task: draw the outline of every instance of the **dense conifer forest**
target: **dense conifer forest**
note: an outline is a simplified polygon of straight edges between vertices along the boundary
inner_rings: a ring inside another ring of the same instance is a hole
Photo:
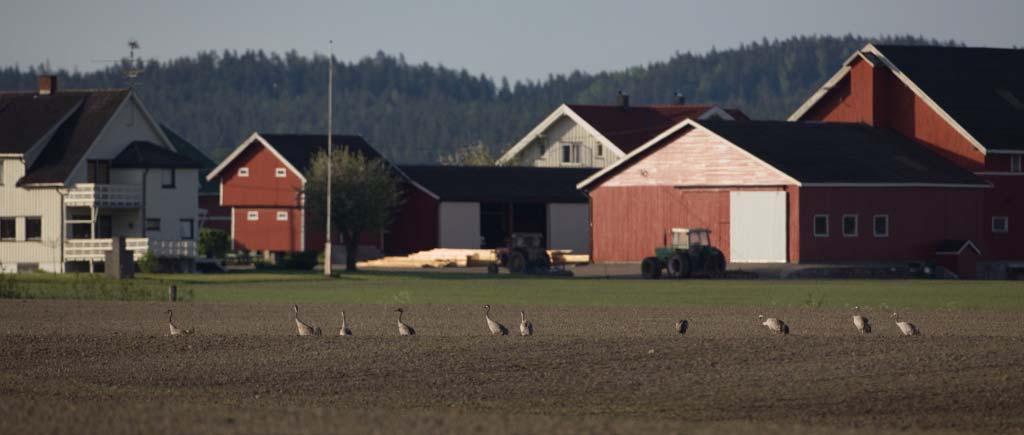
[[[336,60],[335,73],[335,132],[359,134],[388,156],[399,162],[437,162],[461,149],[481,144],[495,154],[511,145],[562,102],[613,104],[619,89],[631,95],[632,104],[670,103],[677,91],[694,103],[711,103],[740,108],[753,118],[783,119],[836,70],[847,56],[868,42],[895,44],[953,44],[909,36],[870,38],[851,36],[807,36],[771,41],[766,39],[725,50],[713,49],[704,54],[676,53],[666,60],[616,71],[548,76],[545,80],[509,83],[508,79],[484,76],[445,66],[407,63],[403,56],[383,53],[355,61]],[[323,133],[325,128],[327,57],[305,57],[294,51],[286,53],[211,51],[161,62],[139,60],[136,66],[144,70],[135,89],[154,116],[219,160],[252,131],[287,133]],[[120,64],[91,73],[57,71],[64,88],[93,88],[126,87],[127,59]],[[29,90],[35,88],[35,76],[48,70],[45,65],[27,67],[11,66],[0,68],[0,90]]]

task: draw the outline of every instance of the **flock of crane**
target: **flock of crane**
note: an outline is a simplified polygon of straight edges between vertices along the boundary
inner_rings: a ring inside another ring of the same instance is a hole
[[[298,305],[293,305],[294,317],[298,336],[322,336],[321,328],[299,319]],[[762,324],[774,334],[789,335],[790,327],[781,319],[759,315],[758,317]],[[490,305],[483,306],[487,326],[491,334],[504,336],[509,334],[508,328],[490,317]],[[871,334],[872,328],[869,319],[859,313],[860,307],[855,306],[855,313],[852,317],[853,324],[861,334]],[[898,313],[894,312],[891,316],[894,320],[902,335],[907,336],[920,335],[920,330],[912,323],[905,321],[901,321]],[[397,322],[399,336],[411,336],[416,334],[416,330],[410,325],[404,322],[402,318],[404,311],[401,307],[394,311],[398,313]],[[175,325],[173,321],[173,311],[168,309],[168,324],[171,336],[194,334],[194,328],[183,329]],[[527,319],[524,311],[520,311],[521,319],[519,330],[521,336],[530,336],[534,334],[534,325]],[[352,331],[348,324],[345,312],[341,311],[341,324],[338,330],[338,336],[353,336]],[[689,321],[684,318],[675,322],[675,330],[680,336],[685,335],[689,326]]]

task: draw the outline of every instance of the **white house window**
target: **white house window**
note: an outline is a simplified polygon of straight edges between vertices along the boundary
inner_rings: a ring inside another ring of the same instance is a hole
[[[41,240],[41,217],[25,217],[25,236],[26,240],[35,241]]]
[[[873,235],[876,237],[889,237],[889,215],[874,215],[873,218]]]
[[[576,143],[563,143],[561,146],[562,153],[561,160],[562,163],[580,163],[580,144]]]
[[[276,214],[276,220],[279,221],[288,221],[288,213],[285,211],[278,211]]]
[[[247,220],[250,221],[258,221],[259,219],[259,215],[258,211],[248,211],[247,214]]]
[[[844,237],[854,237],[858,236],[858,215],[843,215],[842,225]]]
[[[1010,172],[1022,172],[1022,155],[1012,155],[1010,161]]]
[[[991,229],[993,233],[1008,233],[1008,216],[992,216]]]
[[[4,161],[0,159],[0,186],[4,185]]]
[[[596,155],[599,157],[603,157],[604,153],[604,149],[603,144],[598,144],[596,150]]]
[[[179,225],[179,235],[181,239],[186,240],[190,240],[194,238],[194,219],[181,219]]]
[[[147,231],[159,231],[161,227],[161,222],[160,218],[147,218],[145,223]]]
[[[238,176],[241,177],[248,177],[249,175],[249,168],[247,167],[240,167],[238,171]]]
[[[161,172],[161,184],[163,188],[174,188],[176,183],[175,169],[163,169]]]
[[[16,236],[15,227],[16,222],[15,218],[11,217],[12,218],[0,218],[0,240],[14,240]]]
[[[828,215],[821,214],[814,216],[813,227],[815,237],[829,237],[829,219]]]
[[[278,167],[280,168],[275,168],[275,177],[278,178],[285,178],[286,176],[286,168],[282,168]]]

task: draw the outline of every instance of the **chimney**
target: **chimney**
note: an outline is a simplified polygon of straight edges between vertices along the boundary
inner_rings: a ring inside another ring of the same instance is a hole
[[[677,91],[674,94],[674,100],[675,104],[681,105],[685,105],[686,101],[686,98],[681,92]]]
[[[38,81],[39,89],[38,91],[39,95],[50,95],[56,93],[58,89],[58,79],[56,75],[43,75],[38,77]]]
[[[624,110],[629,108],[629,94],[625,93],[620,90],[618,93],[618,98],[620,107]]]

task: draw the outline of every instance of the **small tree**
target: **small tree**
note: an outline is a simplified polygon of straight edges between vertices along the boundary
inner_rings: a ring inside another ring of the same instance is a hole
[[[497,158],[492,152],[483,142],[479,142],[474,145],[467,146],[456,150],[452,153],[439,158],[439,163],[448,166],[493,166],[497,165]]]
[[[355,271],[360,236],[365,233],[383,231],[391,224],[395,213],[403,202],[399,182],[394,176],[390,167],[386,162],[376,159],[368,159],[360,153],[352,153],[345,148],[332,153],[331,216],[332,231],[338,231],[346,248],[346,271]],[[305,203],[313,225],[324,225],[326,202],[327,152],[318,152],[312,159],[305,188]]]
[[[229,238],[226,232],[214,229],[204,228],[200,230],[199,249],[200,253],[208,258],[224,258],[229,248],[230,242]]]

